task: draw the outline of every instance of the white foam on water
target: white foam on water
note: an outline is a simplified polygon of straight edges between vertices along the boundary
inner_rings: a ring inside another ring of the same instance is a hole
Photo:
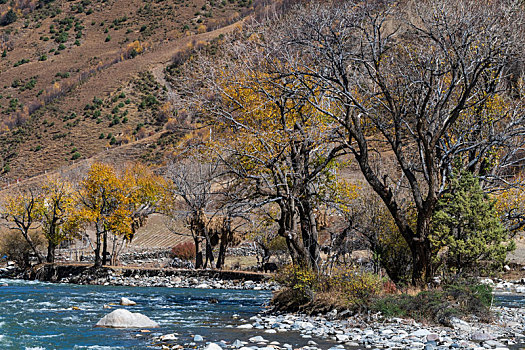
[[[119,347],[103,346],[96,345],[90,346],[81,346],[75,345],[74,349],[78,349],[78,350],[82,349],[91,350],[109,350],[124,349],[123,347]]]
[[[47,350],[43,347],[25,347],[25,350]]]
[[[44,335],[40,335],[36,337],[40,338],[53,338],[61,336],[64,336],[63,332],[62,334],[58,334]]]
[[[45,301],[47,302],[42,302],[38,303],[38,305],[47,306],[54,306],[55,304]]]

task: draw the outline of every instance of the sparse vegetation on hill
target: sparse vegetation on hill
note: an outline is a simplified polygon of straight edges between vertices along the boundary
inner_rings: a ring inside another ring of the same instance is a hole
[[[11,9],[12,4],[0,4],[4,26],[0,28],[0,48],[3,52],[0,67],[4,81],[8,84],[0,88],[0,154],[3,166],[9,164],[10,171],[3,174],[12,179],[31,176],[69,164],[74,161],[61,146],[66,143],[78,148],[79,153],[86,157],[93,156],[109,147],[115,147],[149,136],[160,134],[163,126],[174,111],[167,104],[166,92],[158,79],[151,76],[151,68],[169,62],[172,56],[193,41],[192,37],[202,31],[203,43],[215,36],[209,32],[231,23],[254,11],[255,4],[201,0],[182,0],[171,3],[136,0],[98,1],[90,0],[17,2]],[[162,146],[148,152],[143,157],[149,161],[160,162],[163,157]],[[124,88],[129,96],[116,104],[108,105],[114,94],[120,94]],[[94,109],[83,110],[96,97],[106,103]],[[98,137],[101,132],[114,134],[108,141]],[[37,145],[42,145],[43,152],[34,155],[31,150]],[[64,121],[64,116],[74,112],[78,119]]]

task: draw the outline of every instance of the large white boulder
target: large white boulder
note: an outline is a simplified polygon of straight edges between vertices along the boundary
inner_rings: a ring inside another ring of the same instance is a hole
[[[131,313],[130,311],[123,309],[118,309],[108,314],[98,321],[95,327],[125,328],[154,328],[159,327],[158,323],[152,320],[146,316],[139,313]]]

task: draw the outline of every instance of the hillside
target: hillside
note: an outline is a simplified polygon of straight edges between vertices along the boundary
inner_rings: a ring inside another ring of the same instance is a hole
[[[140,159],[158,163],[162,162],[168,145],[179,136],[163,128],[169,118],[178,114],[171,106],[167,89],[163,83],[163,71],[177,53],[186,51],[197,45],[203,45],[231,29],[234,25],[226,26],[252,11],[251,1],[178,0],[173,2],[137,0],[33,1],[0,4],[0,52],[0,73],[3,83],[0,88],[0,163],[3,180],[8,183],[16,179],[22,180],[76,163],[80,160],[96,156],[113,155],[113,159],[122,160]],[[17,20],[6,25],[12,13],[16,14]]]

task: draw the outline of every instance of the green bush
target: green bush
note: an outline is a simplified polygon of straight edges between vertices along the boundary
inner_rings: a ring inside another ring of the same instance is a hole
[[[24,59],[26,58],[22,59],[18,61],[14,64],[14,67],[18,67],[19,66],[30,62],[29,59]]]
[[[414,296],[406,294],[386,296],[374,299],[370,304],[369,309],[374,312],[380,312],[386,317],[408,317],[413,318],[419,321],[430,321],[448,325],[452,316],[458,317],[474,315],[484,321],[488,321],[491,319],[490,308],[492,301],[492,289],[488,286],[482,285],[474,281],[467,280],[445,286],[441,289],[437,289],[428,291],[423,291]]]
[[[434,249],[437,253],[433,262],[446,274],[450,275],[468,273],[490,273],[503,267],[507,254],[515,248],[514,242],[510,239],[509,234],[501,222],[493,201],[483,191],[477,179],[471,173],[464,171],[452,178],[447,192],[439,200],[437,210],[434,214],[432,221],[432,233],[430,239]]]
[[[81,158],[81,154],[77,151],[75,152],[74,152],[71,158],[71,160],[76,160],[80,158]]]

